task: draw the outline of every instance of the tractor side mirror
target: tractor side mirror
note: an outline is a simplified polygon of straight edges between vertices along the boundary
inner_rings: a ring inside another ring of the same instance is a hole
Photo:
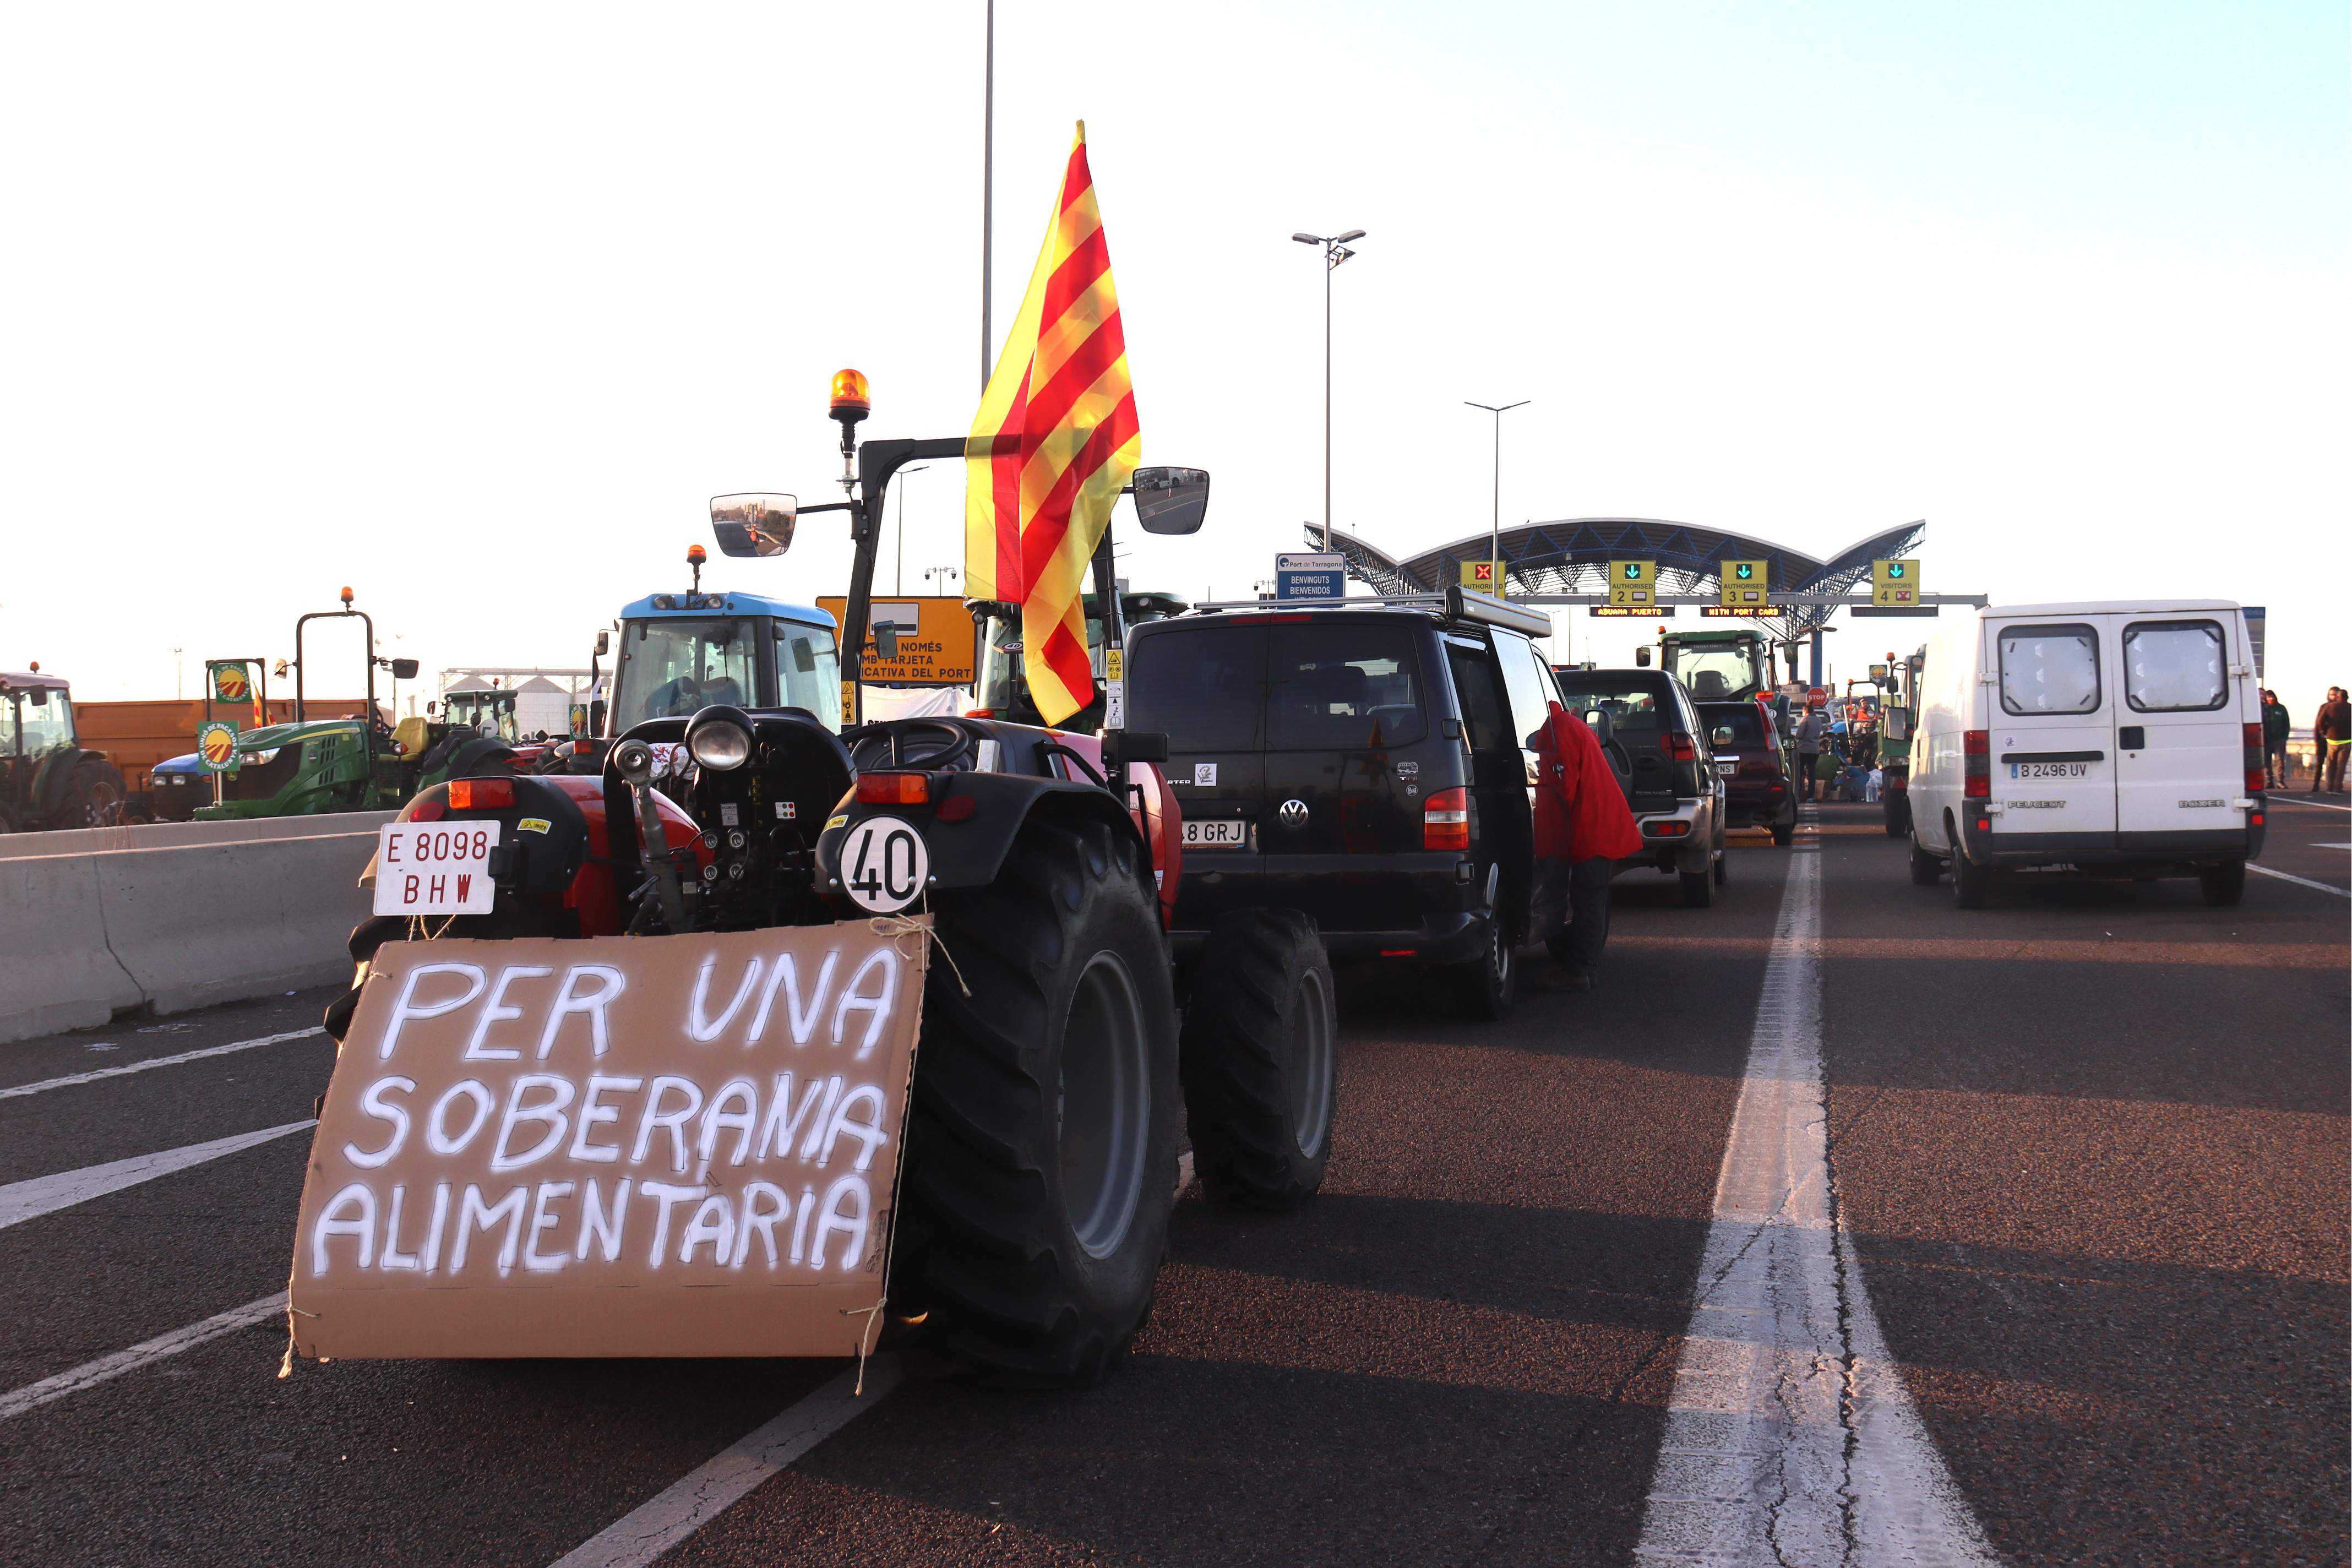
[[[34,686],[27,693],[31,705],[37,708],[46,708],[48,704],[48,693],[47,689]]]
[[[900,656],[898,626],[889,624],[879,624],[875,626],[872,636],[876,658],[886,662],[897,661]]]
[[[1640,647],[1635,651],[1635,662],[1638,667],[1646,668],[1652,665],[1652,650],[1647,647]]]
[[[1207,470],[1175,468],[1147,468],[1136,469],[1130,488],[1139,521],[1146,532],[1160,535],[1189,535],[1199,531],[1204,519],[1211,479]]]
[[[421,664],[417,658],[394,658],[390,661],[390,668],[394,679],[403,680],[415,679],[418,675]]]
[[[1907,713],[1900,708],[1889,708],[1885,710],[1882,717],[1884,738],[1889,741],[1906,741],[1909,739]]]
[[[790,494],[745,493],[713,498],[709,505],[715,539],[724,555],[741,558],[781,556],[790,548],[796,525],[797,500]]]
[[[1106,764],[1114,767],[1144,763],[1166,763],[1169,756],[1169,742],[1166,732],[1129,730],[1117,730],[1104,733]]]
[[[608,655],[610,651],[610,630],[600,629],[596,635],[593,651],[600,658]]]

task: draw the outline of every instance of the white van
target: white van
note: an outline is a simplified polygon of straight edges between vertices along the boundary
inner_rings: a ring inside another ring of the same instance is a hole
[[[2105,876],[2198,876],[2208,903],[2236,904],[2264,836],[2263,764],[2258,689],[2242,607],[2218,600],[2081,602],[1982,609],[1944,627],[1927,643],[1909,782],[1913,881],[1928,886],[1948,868],[1959,907],[1979,908],[1997,868],[2065,866]]]

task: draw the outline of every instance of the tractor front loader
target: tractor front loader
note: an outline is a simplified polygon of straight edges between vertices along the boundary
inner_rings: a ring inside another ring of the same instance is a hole
[[[805,956],[786,989],[729,980],[729,933],[809,936],[877,929],[929,946],[894,1209],[877,1217],[888,1318],[996,1376],[1031,1384],[1088,1384],[1117,1362],[1147,1318],[1166,1240],[1186,1115],[1179,1073],[1180,1019],[1166,933],[1180,873],[1181,813],[1164,777],[1165,737],[1112,729],[1097,737],[979,717],[857,721],[857,684],[887,486],[908,461],[964,457],[965,440],[856,442],[865,380],[845,372],[835,383],[848,500],[801,509],[791,496],[726,496],[711,504],[717,542],[732,557],[782,555],[802,514],[846,511],[856,554],[838,651],[824,613],[751,594],[704,591],[698,552],[690,592],[653,595],[624,612],[603,773],[465,778],[421,793],[401,820],[490,839],[488,908],[420,920],[379,915],[352,932],[357,983],[327,1014],[335,1037],[383,1042],[418,1009],[417,959],[439,947],[478,967],[492,938],[532,954],[530,984],[572,986],[571,952],[641,964],[673,952],[693,994],[663,999],[697,1041],[730,1039],[720,1016],[804,1020]],[[1182,1079],[1221,1085],[1217,1101],[1190,1107],[1194,1136],[1230,1119],[1261,1146],[1267,1126],[1320,1129],[1330,1116],[1328,1077],[1257,1060]],[[699,1201],[685,1248],[740,1220],[730,1268],[708,1277],[721,1290],[752,1290],[768,1279],[748,1230],[762,1201],[724,1193]],[[1192,532],[1206,507],[1203,475],[1188,514],[1150,470],[1154,531]],[[652,1331],[598,1341],[600,1354],[711,1353]],[[736,1058],[755,1086],[772,1066],[817,1073],[813,1046],[770,1059],[762,1044]],[[297,1245],[296,1337],[302,1339],[306,1258],[341,1268],[348,1257],[306,1236]],[[652,1108],[608,1172],[625,1175],[669,1124]],[[703,1128],[700,1178],[716,1190],[733,1121]],[[466,1054],[486,1047],[504,992],[494,986]],[[515,1116],[538,1113],[518,1089],[498,1131],[502,1153]],[[818,1206],[818,1247],[832,1212],[812,1177],[801,1212]],[[1280,1000],[1286,1016],[1328,1002],[1320,991]],[[561,1008],[539,1045],[562,1058]],[[579,1257],[594,1264],[593,1222],[580,1230]],[[344,1341],[335,1354],[403,1353]],[[397,1285],[430,1295],[429,1268]]]

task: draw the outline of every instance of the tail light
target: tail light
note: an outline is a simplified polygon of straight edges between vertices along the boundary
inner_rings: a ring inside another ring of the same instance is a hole
[[[453,809],[463,810],[511,809],[515,804],[514,782],[510,777],[457,779],[447,785],[448,805]]]
[[[2249,795],[2259,795],[2268,787],[2263,728],[2260,722],[2246,723],[2242,729],[2243,743],[2242,765],[2244,772],[2244,790]]]
[[[1456,787],[1438,792],[1429,796],[1424,807],[1423,842],[1425,850],[1466,851],[1471,847],[1470,806],[1466,787]]]
[[[856,789],[856,798],[860,804],[910,805],[929,804],[930,797],[929,776],[921,771],[877,771],[859,773]]]
[[[1990,784],[1989,731],[1967,731],[1963,736],[1964,771],[1964,798],[1989,799]]]
[[[1695,737],[1688,732],[1670,731],[1664,736],[1664,744],[1669,759],[1678,762],[1695,762],[1698,756]]]
[[[1687,836],[1691,828],[1691,823],[1679,819],[1664,819],[1643,824],[1643,831],[1650,837],[1675,837]]]

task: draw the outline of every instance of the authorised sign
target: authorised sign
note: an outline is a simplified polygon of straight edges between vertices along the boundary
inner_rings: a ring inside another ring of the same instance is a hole
[[[1656,569],[1654,560],[1612,560],[1609,565],[1609,602],[1612,606],[1622,608],[1654,605]]]
[[[1726,607],[1744,608],[1755,613],[1764,613],[1769,602],[1769,562],[1759,559],[1725,559],[1719,564],[1720,604]]]

